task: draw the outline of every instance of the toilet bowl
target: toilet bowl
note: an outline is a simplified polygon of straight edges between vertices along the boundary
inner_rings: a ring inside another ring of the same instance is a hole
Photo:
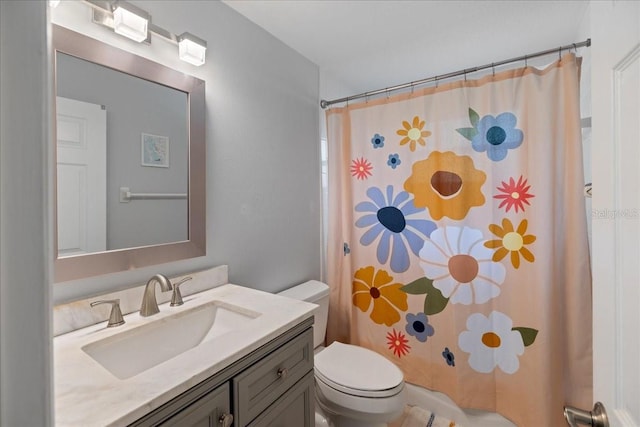
[[[401,370],[392,362],[375,352],[358,346],[335,342],[324,348],[320,347],[324,343],[328,311],[329,288],[326,284],[316,281],[309,281],[281,292],[280,295],[319,304],[314,313],[314,343],[315,351],[314,364],[316,409],[316,427],[326,426],[345,427],[373,427],[384,426],[401,415],[406,401],[404,380]]]
[[[356,346],[335,342],[315,355],[314,366],[316,385],[316,403],[327,413],[333,415],[336,426],[384,426],[401,415],[405,400],[405,388],[402,372],[392,363],[380,355],[370,350]]]

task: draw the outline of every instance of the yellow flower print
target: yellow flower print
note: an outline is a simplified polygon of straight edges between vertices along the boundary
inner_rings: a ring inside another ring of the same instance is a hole
[[[485,198],[480,189],[486,179],[486,174],[482,171],[475,168],[473,161],[469,156],[459,156],[452,152],[443,152],[433,151],[427,159],[415,162],[412,167],[412,175],[404,182],[404,189],[414,195],[414,203],[416,207],[427,207],[432,220],[438,220],[445,216],[455,220],[461,220],[466,216],[471,207],[480,206],[485,203]]]
[[[534,262],[535,258],[533,254],[524,246],[532,243],[536,240],[536,236],[532,235],[526,235],[526,230],[529,222],[525,219],[521,221],[518,227],[515,231],[513,225],[509,219],[505,218],[502,221],[502,227],[496,224],[489,224],[489,230],[501,239],[491,240],[484,243],[485,247],[494,249],[497,248],[492,258],[496,262],[502,260],[510,251],[511,255],[511,262],[514,268],[519,268],[520,264],[520,255],[529,262]]]
[[[405,137],[400,141],[400,145],[404,145],[409,142],[410,144],[410,150],[413,152],[416,148],[416,142],[423,146],[426,146],[424,138],[425,138],[431,135],[431,131],[422,130],[425,124],[425,120],[420,120],[419,116],[415,116],[411,124],[406,121],[402,121],[403,129],[397,130],[397,134]]]
[[[353,283],[353,302],[362,312],[367,312],[373,301],[373,308],[370,315],[371,319],[376,323],[391,326],[399,321],[401,317],[398,310],[406,311],[408,309],[407,300],[407,294],[399,289],[404,285],[397,283],[393,283],[393,278],[384,270],[379,270],[376,272],[373,266],[367,266],[356,271]]]

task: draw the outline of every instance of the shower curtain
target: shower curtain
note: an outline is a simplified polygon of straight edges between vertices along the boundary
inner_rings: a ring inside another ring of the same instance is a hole
[[[328,282],[331,287],[328,343],[336,340],[367,347],[389,358],[403,370],[406,381],[448,394],[459,406],[498,412],[520,426],[564,426],[563,406],[592,407],[591,282],[584,197],[579,99],[580,60],[570,53],[543,70],[527,67],[488,75],[476,80],[467,79],[394,96],[327,110],[329,168]]]

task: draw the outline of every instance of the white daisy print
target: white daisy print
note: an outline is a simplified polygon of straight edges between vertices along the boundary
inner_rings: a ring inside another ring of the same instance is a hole
[[[492,372],[497,365],[504,373],[513,374],[519,369],[519,356],[523,354],[525,346],[520,332],[512,330],[512,319],[500,312],[494,311],[487,317],[479,313],[472,314],[468,319],[466,324],[467,330],[459,334],[458,343],[461,350],[470,354],[469,359],[469,364],[476,372],[487,373]]]
[[[449,298],[450,302],[468,305],[473,303],[482,304],[500,295],[500,286],[505,278],[506,271],[503,265],[492,260],[493,251],[484,246],[485,240],[480,230],[464,227],[447,226],[434,230],[426,240],[419,254],[420,263],[427,278],[432,279],[434,287],[440,290],[445,298]]]

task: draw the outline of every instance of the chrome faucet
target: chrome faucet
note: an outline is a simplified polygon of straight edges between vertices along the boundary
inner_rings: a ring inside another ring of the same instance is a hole
[[[155,282],[159,283],[162,292],[167,292],[172,290],[172,286],[170,280],[165,276],[161,274],[156,274],[148,281],[145,288],[142,302],[140,310],[140,316],[147,317],[158,313],[159,311],[155,293]]]

